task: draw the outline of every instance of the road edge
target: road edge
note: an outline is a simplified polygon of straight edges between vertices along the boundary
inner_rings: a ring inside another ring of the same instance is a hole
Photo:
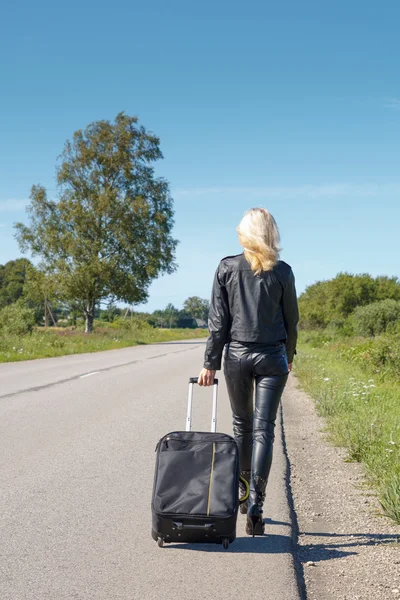
[[[286,497],[289,508],[292,551],[293,568],[295,572],[298,591],[300,600],[307,600],[307,593],[304,574],[304,569],[298,555],[298,548],[299,528],[298,521],[293,498],[291,482],[291,465],[288,453],[285,432],[284,415],[284,411],[283,407],[284,397],[283,397],[280,404],[280,421],[282,448],[285,460],[285,471],[284,476]]]

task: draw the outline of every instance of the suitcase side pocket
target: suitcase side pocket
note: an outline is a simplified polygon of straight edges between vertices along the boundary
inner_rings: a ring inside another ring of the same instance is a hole
[[[153,497],[153,508],[155,512],[169,514],[206,515],[208,497],[210,486],[210,468],[212,457],[212,452],[203,452],[199,453],[187,451],[160,452],[158,456],[157,473]]]

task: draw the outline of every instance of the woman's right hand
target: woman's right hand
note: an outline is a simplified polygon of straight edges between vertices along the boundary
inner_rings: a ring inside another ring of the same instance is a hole
[[[293,363],[288,363],[288,368],[290,373],[292,371],[292,367]]]
[[[203,368],[199,375],[198,380],[198,384],[201,386],[209,386],[213,385],[216,372],[215,370],[211,370]]]

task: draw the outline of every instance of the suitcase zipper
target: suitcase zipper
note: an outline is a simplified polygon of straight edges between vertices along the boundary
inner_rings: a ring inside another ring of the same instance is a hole
[[[213,443],[212,459],[211,463],[210,478],[208,495],[207,512],[207,516],[209,516],[210,512],[211,493],[212,485],[213,474],[215,455],[215,443]]]
[[[166,445],[167,448],[168,446],[168,442],[170,441],[179,442],[187,444],[194,444],[205,443],[204,441],[200,440],[187,440],[173,436],[171,437],[161,438],[157,444],[157,448],[163,440]],[[223,443],[235,443],[235,440],[225,439],[214,440],[216,441],[212,443],[214,444]]]
[[[175,442],[179,442],[187,444],[187,445],[192,444],[197,444],[202,443],[201,441],[197,440],[195,441],[191,440],[187,440],[174,437],[168,437],[166,438],[160,438],[156,445],[155,450],[156,451],[158,450],[162,442],[164,442],[166,448],[168,448],[168,442],[171,440]],[[212,444],[225,443],[234,443],[234,440],[217,440]]]

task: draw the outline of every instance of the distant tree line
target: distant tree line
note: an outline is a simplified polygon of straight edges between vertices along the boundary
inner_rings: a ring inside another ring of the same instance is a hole
[[[114,322],[123,319],[135,318],[145,322],[154,327],[167,328],[189,328],[206,327],[209,308],[209,301],[197,297],[190,297],[184,303],[182,311],[173,306],[170,302],[165,309],[158,309],[151,313],[135,311],[129,307],[125,308],[121,308],[111,304],[107,309],[98,311],[98,317],[101,321],[108,322]]]
[[[7,307],[13,307],[13,311],[8,310],[5,314],[5,318],[17,318],[17,308],[24,315],[23,320],[33,325],[51,326],[56,325],[76,325],[83,317],[73,302],[67,302],[59,298],[50,278],[49,279],[26,258],[18,258],[0,266],[0,312]],[[94,318],[105,324],[134,318],[146,322],[153,327],[172,328],[192,328],[206,326],[209,307],[209,301],[192,296],[185,301],[181,311],[169,303],[164,310],[159,309],[151,313],[135,311],[132,307],[122,307],[112,303],[103,308],[96,304],[94,311]],[[27,308],[31,311],[28,319]]]
[[[317,282],[307,287],[304,293],[299,297],[300,327],[306,329],[322,329],[332,327],[345,333],[354,333],[366,336],[374,336],[400,326],[400,280],[396,277],[379,276],[375,278],[368,274],[355,275],[347,273],[341,273],[331,280]],[[28,331],[34,326],[59,326],[76,325],[83,320],[85,316],[73,299],[69,301],[59,294],[52,278],[36,267],[27,258],[18,258],[0,266],[0,323],[5,330],[8,321],[16,323],[13,330]],[[134,319],[145,322],[153,327],[168,328],[185,328],[206,327],[209,308],[209,301],[192,295],[184,303],[182,309],[178,309],[172,303],[151,313],[135,311],[132,306],[123,307],[111,302],[103,309],[97,302],[92,315],[104,324],[125,320]]]

